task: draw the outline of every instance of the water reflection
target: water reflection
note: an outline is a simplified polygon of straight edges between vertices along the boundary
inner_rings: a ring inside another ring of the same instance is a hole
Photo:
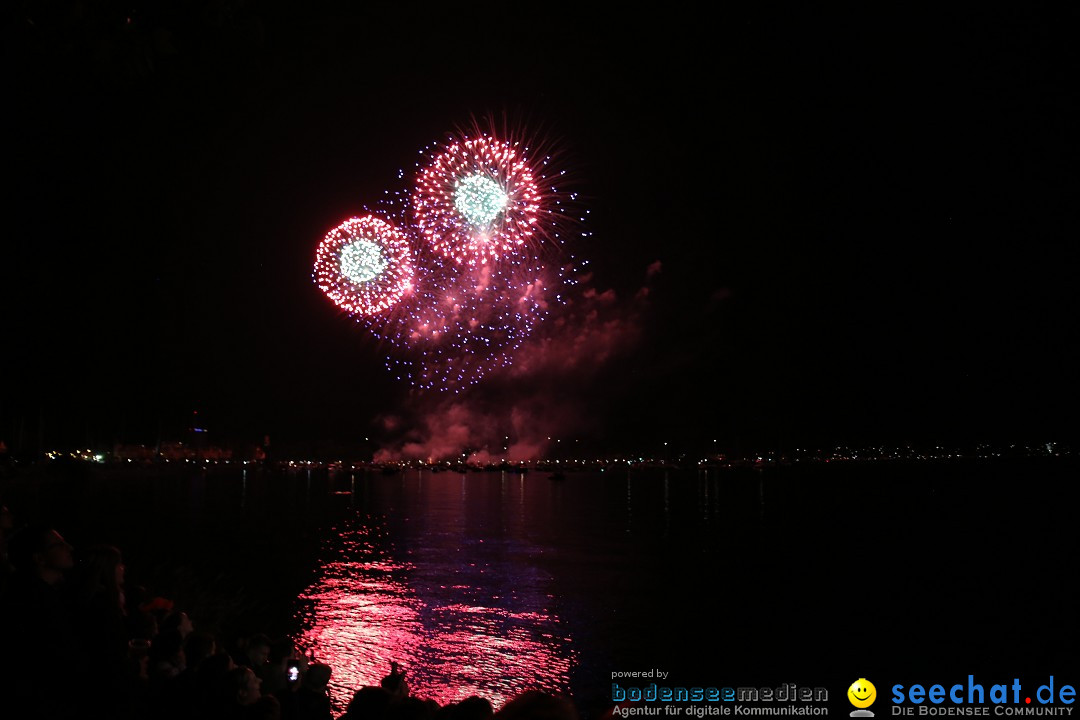
[[[419,645],[419,617],[416,600],[401,581],[393,576],[407,569],[404,564],[395,564],[377,552],[371,536],[371,529],[365,527],[342,535],[337,544],[340,560],[322,563],[322,577],[300,597],[304,631],[300,645],[314,651],[316,658],[333,666],[332,693],[338,701],[345,693],[361,684],[374,684],[385,674],[391,658],[411,666],[413,658],[409,650]]]
[[[567,631],[555,612],[551,578],[536,562],[548,548],[536,546],[530,538],[529,519],[522,510],[526,484],[506,484],[499,479],[426,476],[367,488],[368,478],[360,480],[365,493],[389,492],[377,505],[388,514],[352,516],[344,525],[328,530],[319,562],[320,576],[299,599],[300,645],[334,668],[331,691],[336,710],[342,711],[358,686],[377,685],[395,660],[405,669],[412,694],[444,704],[478,694],[498,706],[526,688],[568,693],[573,653]]]

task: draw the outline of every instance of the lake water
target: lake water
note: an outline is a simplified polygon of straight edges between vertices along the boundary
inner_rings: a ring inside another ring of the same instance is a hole
[[[376,684],[394,660],[406,669],[413,694],[445,702],[477,694],[496,704],[528,688],[570,693],[589,717],[604,708],[614,673],[661,668],[678,684],[796,684],[846,687],[854,677],[909,673],[1058,672],[1075,665],[1077,534],[1072,518],[1077,497],[1075,463],[1050,459],[980,462],[824,465],[755,470],[573,474],[556,482],[545,474],[453,473],[273,472],[252,469],[85,471],[5,482],[5,500],[19,515],[47,514],[76,546],[107,540],[123,548],[131,577],[173,598],[222,638],[260,630],[288,634],[334,667],[334,700],[341,709],[359,684]]]

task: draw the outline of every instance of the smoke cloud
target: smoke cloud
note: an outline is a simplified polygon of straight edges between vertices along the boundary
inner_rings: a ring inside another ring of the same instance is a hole
[[[398,412],[380,417],[382,434],[389,439],[373,458],[380,463],[400,460],[463,461],[479,464],[526,461],[542,457],[556,440],[587,431],[598,421],[598,408],[593,406],[606,371],[615,361],[631,357],[640,344],[649,308],[649,282],[661,272],[659,260],[646,268],[646,283],[627,298],[620,297],[614,289],[600,290],[593,286],[591,273],[579,277],[560,305],[552,305],[548,319],[515,352],[513,364],[459,395],[412,391]]]

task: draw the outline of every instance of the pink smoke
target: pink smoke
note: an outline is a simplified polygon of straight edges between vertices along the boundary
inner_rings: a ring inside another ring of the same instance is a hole
[[[616,359],[628,356],[641,341],[643,320],[648,308],[649,288],[645,285],[628,298],[622,298],[612,289],[601,291],[590,285],[591,274],[579,277],[577,287],[561,305],[552,307],[552,314],[515,353],[512,364],[466,394],[456,395],[413,393],[399,414],[382,418],[384,430],[400,434],[376,453],[375,461],[420,460],[430,462],[466,460],[475,464],[527,461],[543,457],[553,438],[566,437],[590,429],[594,417],[580,390],[602,381],[603,370]],[[647,283],[660,272],[660,261],[650,264],[645,273]]]

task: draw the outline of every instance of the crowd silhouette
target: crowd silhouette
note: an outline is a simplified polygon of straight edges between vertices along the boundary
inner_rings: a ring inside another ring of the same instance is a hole
[[[288,638],[274,640],[262,633],[240,638],[226,647],[168,599],[126,582],[122,551],[106,544],[76,549],[55,528],[43,523],[16,528],[12,513],[0,503],[0,636],[4,650],[0,655],[0,717],[39,718],[95,718],[185,720],[335,720],[328,688],[333,669],[298,650]],[[406,674],[395,662],[379,685],[358,688],[340,720],[522,720],[577,720],[578,714],[569,700],[532,690],[515,697],[496,712],[489,700],[474,696],[446,706],[411,695]]]

